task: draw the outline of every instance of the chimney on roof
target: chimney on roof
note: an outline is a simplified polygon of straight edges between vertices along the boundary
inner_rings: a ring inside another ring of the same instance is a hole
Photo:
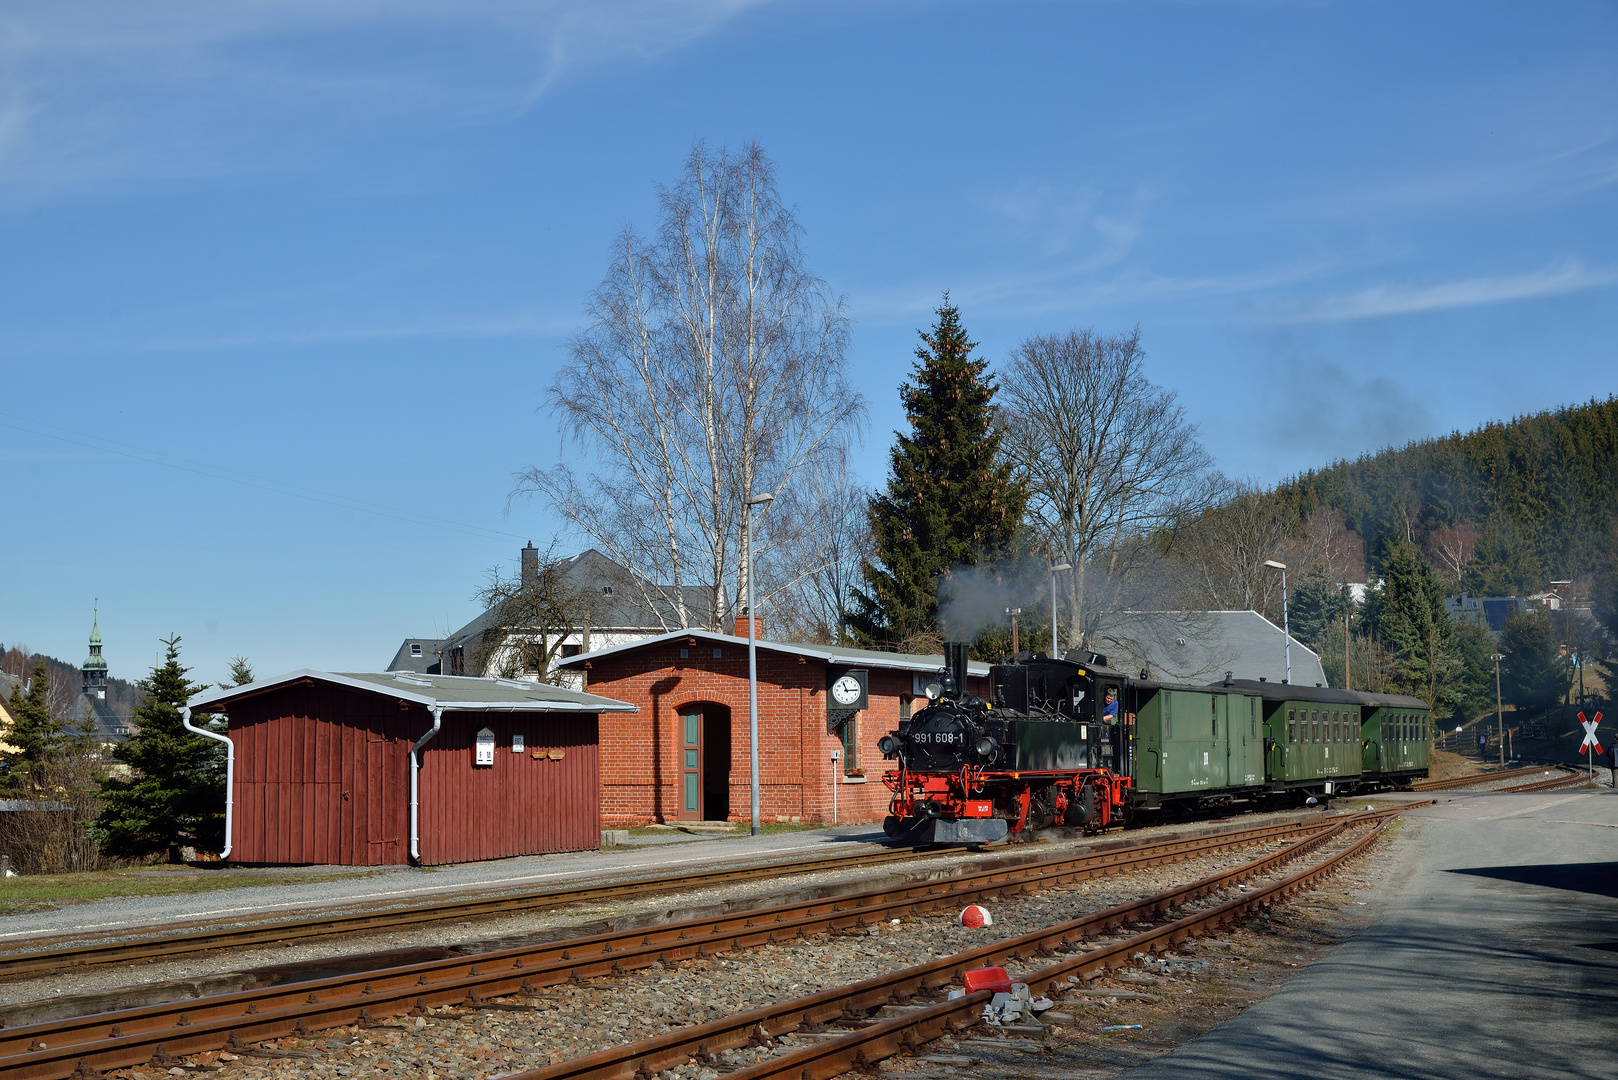
[[[527,545],[521,551],[521,584],[525,589],[537,584],[539,573],[539,563],[538,552],[530,540]]]
[[[741,613],[737,614],[734,621],[734,635],[743,638],[748,637],[748,615],[745,608]],[[764,639],[764,626],[762,616],[754,615],[752,619],[753,627],[753,636],[757,639]]]

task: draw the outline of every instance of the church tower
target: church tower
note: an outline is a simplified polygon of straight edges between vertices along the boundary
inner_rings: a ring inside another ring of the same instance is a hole
[[[89,640],[89,655],[82,667],[82,694],[93,702],[99,701],[104,702],[106,697],[108,664],[102,656],[102,641],[98,627],[98,610]]]

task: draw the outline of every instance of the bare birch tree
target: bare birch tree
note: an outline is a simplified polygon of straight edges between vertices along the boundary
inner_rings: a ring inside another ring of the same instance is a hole
[[[760,566],[755,596],[770,627],[778,627],[787,640],[843,642],[854,589],[862,581],[860,570],[863,561],[872,557],[873,547],[867,511],[868,493],[849,470],[846,452],[822,454],[781,497],[762,536],[775,556]]]
[[[1055,563],[1066,562],[1074,569],[1064,576],[1068,646],[1078,646],[1096,614],[1086,579],[1100,571],[1107,582],[1121,581],[1139,547],[1132,541],[1201,505],[1211,462],[1173,393],[1146,380],[1138,330],[1110,338],[1087,330],[1029,338],[1016,348],[1000,376],[999,397],[1006,453],[1012,458],[1029,491],[1028,516]]]
[[[843,306],[805,266],[797,220],[777,192],[774,167],[761,146],[751,142],[735,155],[696,144],[679,183],[660,190],[661,223],[650,242],[628,228],[618,237],[610,270],[588,304],[589,326],[570,343],[571,359],[549,388],[551,410],[590,458],[586,469],[533,467],[520,474],[517,493],[539,493],[606,554],[636,572],[641,604],[665,623],[723,628],[744,595],[748,512],[742,501],[754,492],[787,490],[813,461],[841,446],[863,418],[863,399],[848,384],[844,354],[849,330]]]

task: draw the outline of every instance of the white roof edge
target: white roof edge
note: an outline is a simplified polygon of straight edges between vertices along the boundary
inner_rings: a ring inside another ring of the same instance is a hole
[[[756,648],[774,651],[813,656],[831,663],[885,667],[894,669],[929,672],[938,670],[938,666],[897,658],[914,654],[888,654],[896,659],[891,663],[879,663],[867,655],[853,656],[842,654],[836,647],[774,641],[760,638],[755,640]],[[748,638],[702,629],[681,629],[576,655],[556,662],[556,667],[574,667],[585,661],[629,650],[663,643],[684,637],[698,637],[711,641],[720,641],[744,647],[748,644]],[[988,676],[990,664],[970,660],[968,667],[969,674]]]
[[[187,704],[193,711],[212,704],[309,678],[420,704],[427,707],[442,705],[446,712],[469,711],[562,711],[585,712],[639,712],[638,706],[597,695],[584,694],[602,704],[582,701],[476,702],[441,702],[438,698],[404,689],[413,683],[397,679],[393,685],[383,685],[330,672],[304,668],[279,676],[235,687],[216,689],[202,694]],[[382,672],[377,674],[390,676],[397,673]],[[445,676],[449,678],[478,678]],[[421,676],[430,679],[438,676]]]

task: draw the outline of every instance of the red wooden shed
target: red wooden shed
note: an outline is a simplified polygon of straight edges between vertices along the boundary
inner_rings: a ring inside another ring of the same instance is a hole
[[[190,712],[226,714],[230,750],[225,858],[237,863],[378,865],[451,863],[529,854],[594,849],[600,845],[599,714],[636,711],[633,705],[540,683],[411,673],[332,673],[305,669],[282,677],[206,693],[191,703]]]

